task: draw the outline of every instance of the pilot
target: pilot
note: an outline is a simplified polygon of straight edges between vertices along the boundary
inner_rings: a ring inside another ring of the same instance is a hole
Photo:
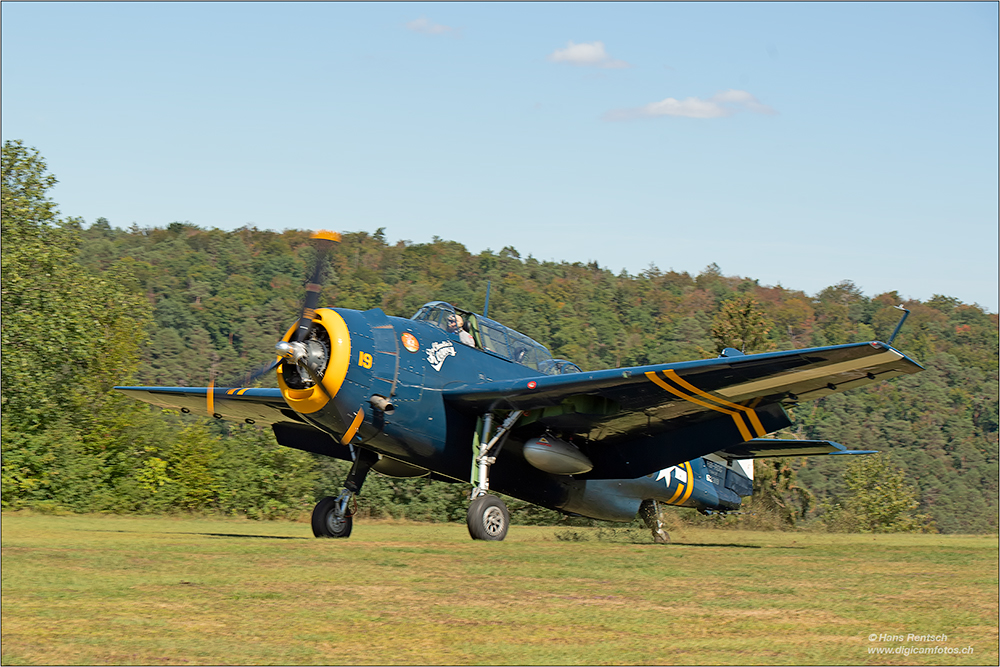
[[[456,333],[459,337],[459,341],[469,346],[475,347],[475,342],[473,337],[466,329],[464,319],[461,315],[455,314],[450,314],[447,319],[447,330],[451,333]]]

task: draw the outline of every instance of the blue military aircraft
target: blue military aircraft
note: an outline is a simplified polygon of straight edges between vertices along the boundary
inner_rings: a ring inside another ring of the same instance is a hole
[[[568,514],[628,523],[641,513],[657,542],[670,541],[660,521],[660,503],[694,508],[704,513],[736,511],[753,491],[753,459],[763,457],[860,454],[834,442],[770,439],[764,436],[791,425],[788,406],[922,370],[920,365],[884,342],[869,342],[748,355],[728,348],[719,358],[585,372],[568,360],[555,359],[543,345],[489,318],[440,301],[426,304],[410,319],[388,316],[380,309],[317,308],[324,257],[340,235],[322,231],[315,235],[320,250],[302,315],[276,345],[277,388],[229,387],[116,387],[119,391],[163,408],[270,427],[281,445],[353,462],[340,494],[322,499],[313,510],[312,527],[316,537],[345,538],[352,532],[352,502],[370,471],[397,477],[419,476],[471,486],[467,523],[472,539],[503,540],[507,533],[510,513],[495,491]]]

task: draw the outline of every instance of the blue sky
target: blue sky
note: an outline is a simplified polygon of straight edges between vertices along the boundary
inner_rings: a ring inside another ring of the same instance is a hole
[[[510,246],[541,260],[596,261],[607,268],[638,273],[650,266],[697,273],[714,261],[724,272],[813,293],[848,278],[870,296],[893,290],[918,300],[942,293],[998,311],[998,5],[994,3],[675,4],[631,3],[462,4],[188,3],[2,3],[2,135],[38,148],[61,183],[51,192],[63,214],[144,227],[187,221],[204,227],[317,228],[371,232],[383,226],[389,240],[429,241],[434,236],[461,242],[473,252]]]

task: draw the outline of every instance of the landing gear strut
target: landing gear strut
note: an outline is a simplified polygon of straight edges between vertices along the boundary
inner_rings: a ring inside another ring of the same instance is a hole
[[[640,507],[640,513],[647,527],[651,529],[654,543],[661,544],[667,544],[671,542],[669,535],[664,529],[664,524],[662,520],[660,506],[658,500],[644,500]]]
[[[314,508],[311,521],[313,532],[316,537],[327,538],[346,538],[351,534],[353,523],[353,510],[351,506],[355,495],[359,493],[369,471],[378,460],[378,454],[367,450],[359,449],[342,491],[337,497],[324,497]]]
[[[503,501],[494,495],[488,494],[489,486],[489,469],[496,461],[496,456],[502,447],[506,436],[524,411],[517,410],[510,413],[496,434],[490,438],[492,427],[492,413],[485,413],[483,421],[483,428],[478,455],[476,459],[476,475],[473,479],[474,487],[471,493],[471,501],[467,514],[467,524],[470,536],[476,540],[500,541],[505,538],[510,522],[510,515]]]

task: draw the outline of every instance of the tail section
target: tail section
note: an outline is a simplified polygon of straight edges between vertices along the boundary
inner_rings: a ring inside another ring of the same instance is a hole
[[[707,457],[701,457],[660,471],[649,477],[657,484],[649,498],[669,505],[697,508],[702,511],[731,511],[740,507],[742,496],[752,495],[752,464],[748,466],[738,461],[728,462],[712,454]],[[745,470],[749,467],[749,475]]]
[[[650,477],[660,483],[649,498],[665,504],[695,508],[704,513],[732,511],[741,507],[742,499],[753,495],[754,473],[753,462],[755,458],[821,455],[855,455],[876,453],[869,450],[849,450],[836,442],[817,440],[790,440],[755,438],[739,444],[660,471]]]

